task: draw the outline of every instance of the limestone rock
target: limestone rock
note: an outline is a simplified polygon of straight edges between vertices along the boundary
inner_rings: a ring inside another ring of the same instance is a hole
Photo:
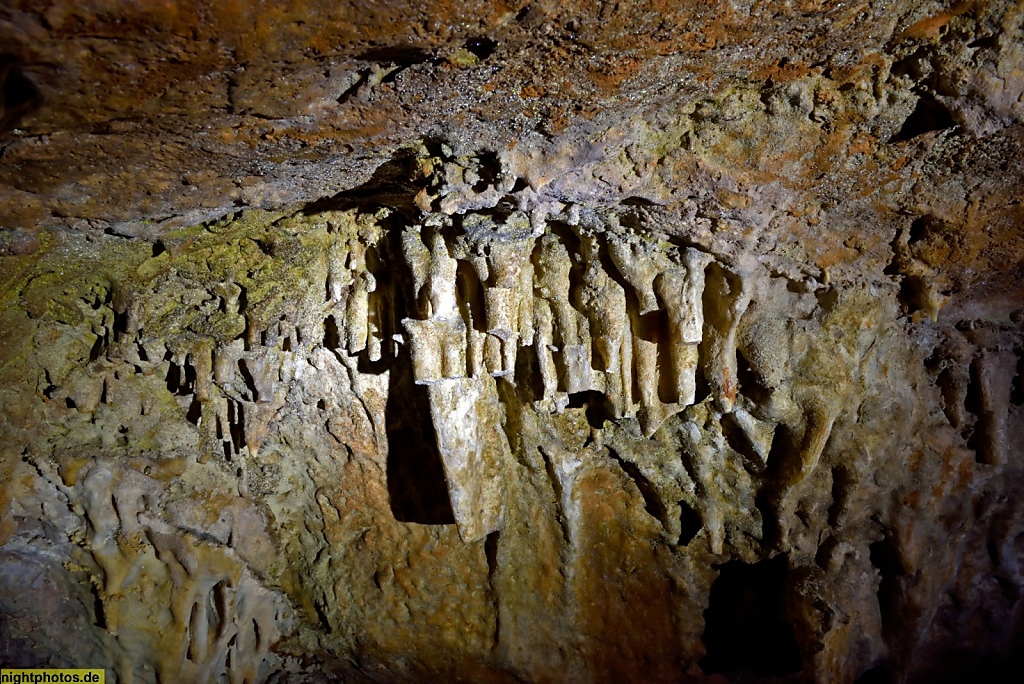
[[[119,3],[54,1],[0,6],[0,407],[0,667],[106,667],[109,682],[353,682],[1004,681],[1020,670],[1024,648],[1024,209],[1020,3],[526,3]]]

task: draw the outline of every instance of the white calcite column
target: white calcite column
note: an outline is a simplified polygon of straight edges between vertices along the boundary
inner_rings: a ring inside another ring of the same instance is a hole
[[[484,390],[483,382],[494,382],[488,379],[461,378],[440,380],[429,387],[430,408],[439,453],[441,457],[453,512],[460,535],[465,542],[479,541],[502,526],[504,511],[504,479],[501,472],[501,451],[492,447],[496,440],[495,427],[488,418],[490,413],[483,404],[492,400]]]

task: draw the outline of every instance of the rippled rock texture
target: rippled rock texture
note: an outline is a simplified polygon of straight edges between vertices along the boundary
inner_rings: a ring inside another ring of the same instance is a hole
[[[1024,207],[1024,11],[1019,4],[607,3],[354,5],[12,2],[0,10],[0,33],[7,38],[0,166],[0,665],[105,666],[114,682],[981,681],[1007,677],[1024,665]]]

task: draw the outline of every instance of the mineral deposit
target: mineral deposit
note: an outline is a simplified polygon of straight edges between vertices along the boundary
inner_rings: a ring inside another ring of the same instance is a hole
[[[857,682],[1012,681],[1024,667],[1024,4],[1011,1],[549,2],[237,2],[11,0],[0,7],[0,519],[0,667],[106,667],[108,682]]]

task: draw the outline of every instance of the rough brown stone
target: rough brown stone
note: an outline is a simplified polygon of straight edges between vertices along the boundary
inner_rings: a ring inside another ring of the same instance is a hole
[[[641,2],[202,3],[10,2],[0,9],[2,100],[0,129],[0,666],[103,666],[114,681],[996,681],[1017,671],[1024,648],[1024,452],[1024,209],[1024,46],[1020,3]]]

